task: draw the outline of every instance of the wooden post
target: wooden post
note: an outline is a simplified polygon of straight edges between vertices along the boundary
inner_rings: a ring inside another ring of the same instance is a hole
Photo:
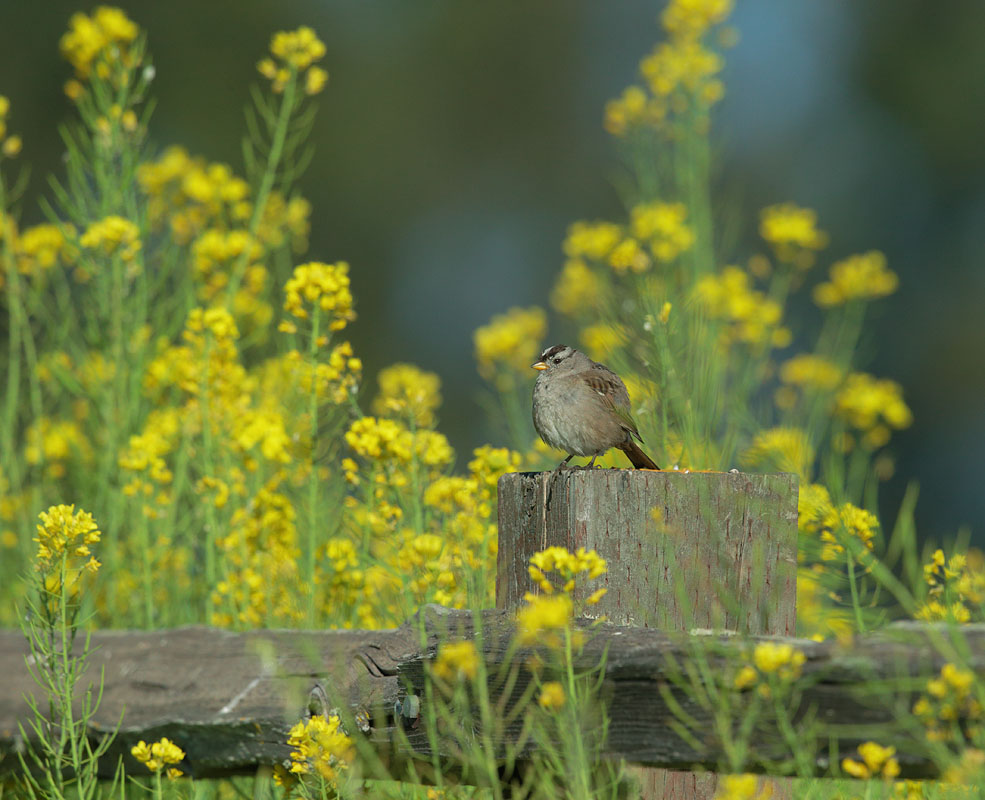
[[[564,470],[558,473],[509,473],[499,481],[499,532],[497,608],[510,610],[522,604],[525,592],[538,592],[527,571],[531,554],[550,546],[593,549],[608,561],[608,572],[601,580],[609,592],[594,609],[614,623],[672,631],[700,629],[732,630],[750,634],[793,635],[795,629],[798,479],[790,474],[696,473],[638,470]],[[644,768],[639,770],[642,798],[713,798],[717,784],[714,775]]]

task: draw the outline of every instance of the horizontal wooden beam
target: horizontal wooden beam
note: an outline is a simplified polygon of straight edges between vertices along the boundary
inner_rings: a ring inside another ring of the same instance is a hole
[[[111,774],[116,752],[126,754],[135,742],[168,736],[187,752],[186,771],[199,777],[234,774],[285,759],[287,730],[304,712],[312,695],[349,708],[380,750],[398,754],[401,747],[424,753],[430,747],[416,716],[428,712],[424,698],[425,665],[433,659],[441,639],[476,637],[473,614],[429,605],[398,629],[375,631],[264,631],[237,633],[201,627],[147,632],[101,631],[93,634],[88,680],[104,676],[103,702],[92,722],[93,735],[113,729],[123,714],[119,736],[104,769]],[[860,742],[870,739],[897,746],[905,775],[931,774],[934,768],[912,735],[893,723],[900,710],[912,707],[913,696],[957,651],[978,674],[985,674],[985,626],[946,627],[910,623],[860,637],[849,645],[804,640],[697,633],[682,635],[604,624],[590,631],[577,663],[581,669],[597,665],[605,652],[604,695],[610,719],[606,753],[635,763],[682,768],[716,768],[725,754],[711,709],[700,701],[701,683],[690,687],[688,675],[723,676],[748,659],[755,641],[788,642],[806,655],[795,716],[811,715],[823,740],[817,770],[824,773],[831,753],[828,737],[836,736],[840,755],[849,755]],[[17,729],[30,713],[24,696],[38,692],[25,667],[26,646],[20,632],[0,633],[0,770],[17,767],[13,753],[24,744]],[[483,611],[481,649],[492,674],[508,655],[514,628],[509,612]],[[762,764],[784,757],[784,745],[766,718],[753,739],[752,758]],[[512,691],[519,696],[531,676],[523,669]],[[690,736],[680,736],[680,711],[692,721]],[[511,656],[525,660],[529,650]]]

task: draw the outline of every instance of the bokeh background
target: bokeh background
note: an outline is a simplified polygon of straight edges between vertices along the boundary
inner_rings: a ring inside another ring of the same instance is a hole
[[[560,242],[570,221],[619,216],[616,150],[601,126],[603,103],[635,79],[637,63],[656,41],[660,1],[534,0],[528,3],[398,2],[147,0],[117,3],[149,34],[158,103],[150,129],[157,145],[177,144],[240,171],[244,105],[272,32],[310,24],[327,46],[328,87],[319,98],[315,161],[301,184],[313,207],[310,259],[350,261],[359,315],[350,335],[371,379],[378,367],[409,360],[442,376],[445,399],[440,426],[462,454],[494,436],[476,405],[481,384],[472,359],[472,330],[511,306],[543,305],[561,262]],[[985,4],[979,0],[893,0],[804,2],[739,0],[732,19],[741,39],[727,54],[726,97],[714,116],[721,220],[738,232],[725,257],[742,259],[754,250],[759,208],[783,200],[814,208],[832,241],[822,265],[854,252],[881,248],[902,281],[898,293],[872,305],[860,368],[901,382],[916,422],[889,445],[898,465],[881,498],[883,524],[890,527],[907,482],[920,484],[917,518],[920,536],[949,540],[963,528],[985,545],[985,165]],[[21,133],[34,172],[22,215],[26,224],[41,221],[36,201],[62,157],[57,125],[72,112],[61,90],[70,68],[58,58],[58,41],[73,11],[93,8],[79,2],[0,2],[0,92],[12,100],[11,128]],[[554,324],[551,342],[571,334]]]

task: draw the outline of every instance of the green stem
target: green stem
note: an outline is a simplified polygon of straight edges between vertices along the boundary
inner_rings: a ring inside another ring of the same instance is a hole
[[[255,237],[277,174],[277,169],[284,154],[284,149],[292,110],[294,109],[298,80],[297,71],[293,70],[285,86],[267,162],[266,167],[258,188],[253,213],[249,225],[249,231],[251,238]],[[246,247],[233,268],[229,284],[226,291],[227,306],[230,307],[242,281],[250,255],[250,249]]]
[[[859,633],[865,632],[865,626],[863,618],[855,575],[854,560],[851,554],[846,546],[848,573],[853,608],[855,615],[857,628]]]
[[[317,497],[318,483],[316,467],[316,448],[318,433],[318,384],[317,380],[318,340],[320,333],[320,309],[316,304],[313,311],[311,337],[309,348],[309,368],[311,372],[311,387],[309,400],[310,434],[308,491],[308,520],[307,543],[305,558],[305,576],[309,601],[309,619],[313,624],[315,572],[315,555],[317,535]]]

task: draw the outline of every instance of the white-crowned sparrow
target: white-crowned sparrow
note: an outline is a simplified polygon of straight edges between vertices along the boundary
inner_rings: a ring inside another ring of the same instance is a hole
[[[547,444],[569,454],[559,467],[566,464],[575,455],[592,457],[589,468],[593,467],[597,457],[613,447],[621,449],[636,468],[660,469],[641,449],[633,439],[643,442],[630,412],[630,401],[625,384],[614,372],[581,352],[564,345],[554,345],[543,352],[533,368],[539,371],[533,390],[533,421],[537,432]]]

